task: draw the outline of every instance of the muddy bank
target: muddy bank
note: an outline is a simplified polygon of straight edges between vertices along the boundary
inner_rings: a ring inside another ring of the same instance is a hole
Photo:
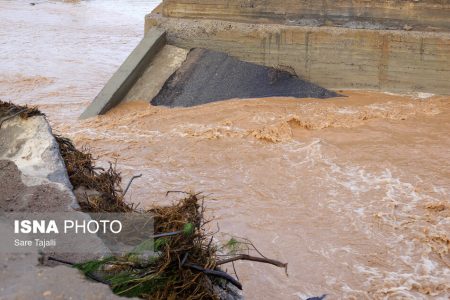
[[[194,49],[188,55],[185,62],[181,66],[169,79],[164,85],[158,95],[150,102],[154,105],[161,105],[173,107],[188,107],[226,99],[241,98],[258,98],[278,96],[302,98],[325,98],[336,97],[338,94],[306,81],[299,79],[293,71],[273,68],[263,66],[241,61],[224,53],[205,49]]]

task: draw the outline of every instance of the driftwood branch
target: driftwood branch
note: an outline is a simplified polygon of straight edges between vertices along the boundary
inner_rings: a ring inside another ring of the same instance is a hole
[[[138,174],[140,175],[136,175],[131,178],[125,189],[123,193],[123,196],[125,196],[132,183],[134,179],[142,177],[142,174]]]
[[[183,231],[174,231],[176,232],[160,233],[162,234],[153,235],[152,238],[159,238],[164,237],[173,236],[183,233]]]
[[[225,272],[216,270],[206,269],[194,264],[186,263],[185,262],[184,266],[201,272],[207,275],[209,275],[222,278],[229,282],[235,286],[239,289],[242,290],[242,284],[231,276]]]
[[[287,268],[288,264],[276,260],[265,258],[252,256],[244,254],[242,254],[230,258],[221,260],[216,262],[217,266],[232,262],[239,260],[245,260],[258,262],[270,264],[285,269],[287,275]]]

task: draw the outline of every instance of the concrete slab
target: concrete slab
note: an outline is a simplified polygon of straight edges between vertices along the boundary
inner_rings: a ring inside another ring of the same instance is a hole
[[[94,100],[82,114],[79,119],[84,119],[105,113],[120,102],[138,79],[144,72],[149,64],[165,44],[165,31],[154,28],[146,33],[143,39],[111,78]]]
[[[142,75],[132,87],[123,100],[124,102],[133,101],[141,101],[150,102],[160,91],[171,75],[182,65],[186,58],[189,51],[185,49],[169,45],[165,45],[157,55],[156,55]]]
[[[6,160],[13,161],[17,166],[21,174],[21,181],[27,186],[51,185],[60,190],[67,192],[69,198],[65,204],[59,209],[65,211],[79,208],[77,201],[71,191],[72,189],[63,160],[59,152],[59,147],[53,135],[52,130],[44,116],[36,116],[28,119],[23,119],[16,117],[5,122],[0,129],[0,160]],[[0,200],[3,200],[4,195],[0,195]]]
[[[9,251],[13,246],[12,241],[17,238],[12,228],[10,222],[6,222],[5,216],[13,218],[15,213],[23,213],[55,214],[59,215],[70,214],[73,219],[90,221],[90,216],[77,210],[79,206],[75,199],[62,157],[59,152],[59,147],[54,137],[50,126],[44,116],[35,116],[27,119],[16,117],[5,121],[0,128],[0,234],[2,241],[0,245],[0,300],[23,299],[122,299],[113,293],[107,285],[96,283],[89,281],[76,269],[66,266],[58,266],[54,268],[38,265],[39,250],[56,257],[73,262],[80,262],[111,254],[109,250],[97,236],[85,237],[79,236],[78,240],[72,235],[64,235],[58,240],[58,244],[72,250],[78,247],[83,247],[84,252],[58,253],[53,253],[54,249],[50,247],[45,249],[35,247],[31,247]],[[79,242],[82,237],[83,243]]]

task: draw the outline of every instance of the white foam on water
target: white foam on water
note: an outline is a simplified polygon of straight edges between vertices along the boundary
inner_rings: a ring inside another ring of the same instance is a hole
[[[434,94],[430,93],[418,92],[418,93],[414,95],[414,98],[418,99],[417,98],[422,100],[430,98],[434,96]]]
[[[88,127],[86,128],[79,129],[71,132],[71,136],[82,137],[85,139],[107,139],[111,140],[127,142],[138,141],[143,139],[150,140],[155,140],[163,137],[163,133],[159,131],[155,130],[142,130],[135,128],[131,129],[127,127],[126,131],[107,130],[103,130],[93,129]]]
[[[338,108],[336,111],[337,113],[346,115],[353,114],[357,114],[358,112],[358,110],[352,108],[346,107],[342,107],[344,108]]]
[[[434,225],[422,221],[426,215],[421,212],[425,203],[440,201],[429,193],[417,191],[414,183],[402,180],[402,174],[389,168],[378,171],[369,170],[363,166],[340,162],[325,153],[324,144],[318,140],[308,144],[300,143],[292,143],[283,146],[286,151],[297,154],[297,160],[302,161],[303,167],[318,168],[323,168],[327,175],[323,184],[331,197],[327,204],[336,214],[341,216],[352,226],[369,237],[375,238],[386,247],[391,254],[385,257],[387,265],[392,264],[392,268],[387,268],[384,264],[377,266],[369,266],[364,263],[354,263],[355,274],[360,274],[367,280],[366,287],[374,292],[371,297],[378,299],[386,297],[395,297],[420,298],[423,294],[422,289],[431,289],[430,293],[434,295],[441,295],[440,288],[446,286],[450,289],[450,272],[432,253],[432,248],[423,238],[423,231],[428,227],[433,228],[431,232],[437,236],[446,235],[442,230],[450,221],[444,218],[436,219]],[[330,245],[320,249],[308,249],[325,258],[332,260],[336,252],[344,249]],[[367,290],[356,291],[344,282],[339,287],[346,296],[367,295]],[[397,233],[388,235],[376,227],[376,219],[382,225],[386,225]],[[443,187],[433,186],[433,191],[443,196],[447,190]],[[357,256],[354,248],[350,247],[347,251]],[[417,182],[423,182],[422,178],[416,176]],[[289,153],[284,154],[289,158]]]

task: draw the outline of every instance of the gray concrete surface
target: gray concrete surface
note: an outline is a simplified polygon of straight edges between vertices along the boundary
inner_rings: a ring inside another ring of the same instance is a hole
[[[0,128],[0,233],[1,240],[0,249],[0,300],[23,299],[120,299],[105,285],[88,281],[79,271],[67,266],[47,267],[38,265],[38,248],[32,247],[21,249],[15,249],[13,242],[18,236],[13,232],[12,224],[8,218],[14,218],[13,213],[69,214],[78,220],[90,220],[90,216],[76,210],[78,206],[57,144],[47,121],[43,116],[37,116],[26,119],[18,117],[5,121]],[[83,238],[82,243],[72,235],[59,236],[57,244],[71,250],[81,246],[84,252],[70,253],[54,253],[54,248],[47,248],[43,250],[55,257],[73,262],[81,262],[110,254],[109,250],[97,236],[90,236]]]
[[[182,64],[185,60],[189,51],[185,49],[169,45],[165,45],[150,63],[146,70],[133,86],[124,98],[122,102],[135,101],[141,101],[150,102],[159,92],[167,80]]]
[[[165,44],[165,31],[157,29],[152,29],[147,32],[142,40],[107,83],[91,104],[85,110],[80,117],[82,120],[88,118],[105,113],[119,103],[126,95],[138,79],[144,72],[150,63],[150,62]]]
[[[25,120],[18,117],[9,120],[3,123],[0,129],[0,160],[9,160],[14,162],[21,173],[21,178],[25,186],[51,185],[63,191],[69,191],[69,196],[70,200],[64,209],[67,210],[79,208],[75,198],[71,192],[72,186],[69,180],[64,163],[59,151],[59,147],[53,135],[52,130],[46,119],[42,116],[36,116]]]
[[[176,18],[205,19],[212,19],[243,22],[248,23],[273,23],[291,25],[301,25],[314,23],[318,25],[351,27],[358,26],[369,28],[400,29],[407,26],[422,30],[450,30],[450,1],[446,0],[341,0],[301,0],[267,0],[263,1],[253,0],[164,0],[160,7],[164,16]]]
[[[129,299],[114,295],[107,285],[89,281],[77,270],[66,266],[46,267],[42,267],[38,266],[38,253],[15,255],[7,255],[0,253],[0,300],[60,300],[64,299],[81,300]]]

